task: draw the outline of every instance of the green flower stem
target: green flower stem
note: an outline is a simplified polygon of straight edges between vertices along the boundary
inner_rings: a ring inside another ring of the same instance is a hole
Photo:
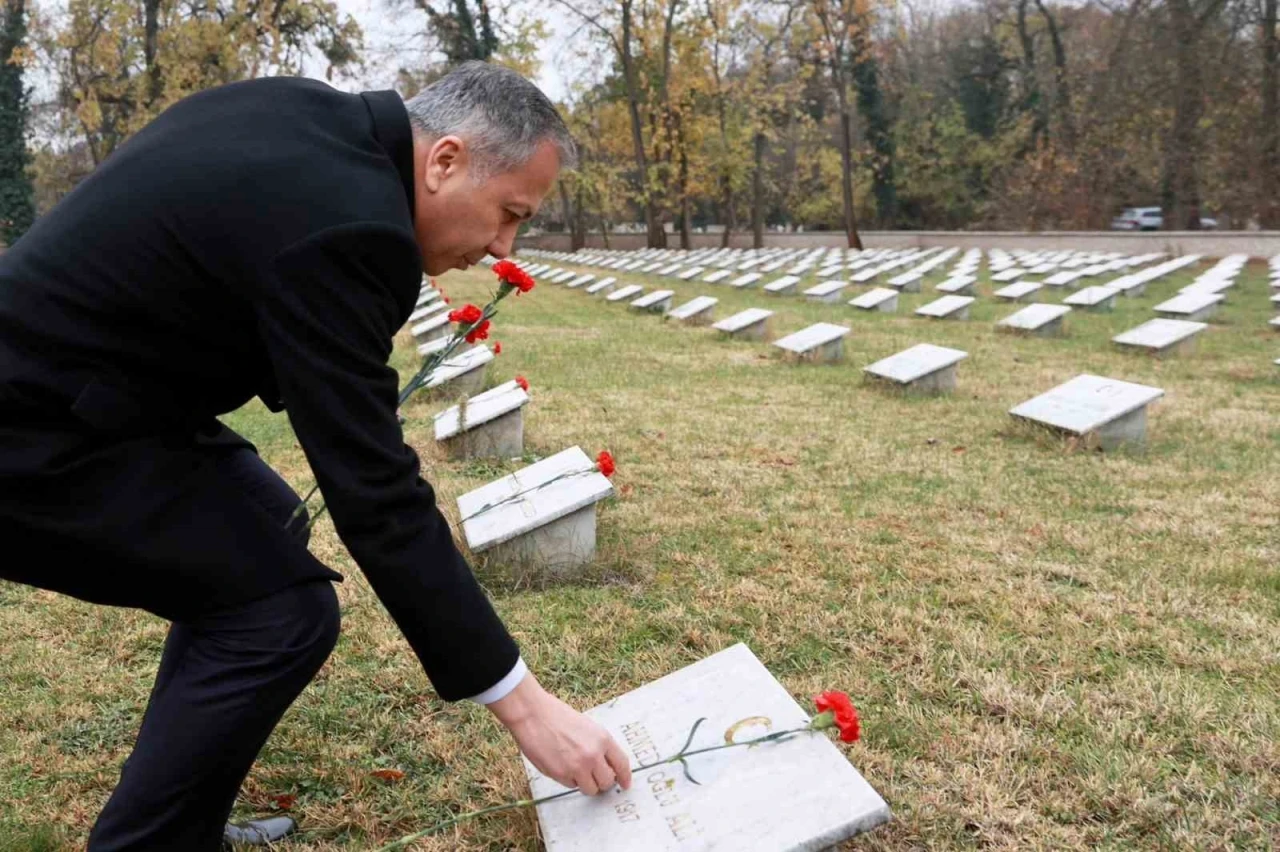
[[[529,493],[549,486],[556,482],[575,476],[586,475],[599,470],[598,466],[593,466],[587,470],[568,471],[560,474],[538,485],[529,488],[492,503],[485,504],[474,512],[462,518],[457,522],[459,526],[469,520],[500,506],[523,499]]]
[[[575,788],[537,799],[523,799],[462,814],[436,824],[424,830],[411,834],[378,848],[373,852],[393,852],[414,841],[418,840],[465,821],[499,812],[538,805],[579,793],[579,789]],[[682,750],[670,758],[634,767],[630,770],[635,774],[665,765],[684,762],[689,757],[732,748],[749,747],[775,741],[781,741],[797,734],[818,731],[813,722],[805,727],[770,733],[747,741],[726,743],[692,750],[687,749],[703,719],[700,719],[693,727]],[[685,764],[685,775],[693,781]]]
[[[484,308],[479,319],[464,328],[457,328],[445,348],[425,358],[420,368],[399,393],[397,405],[402,405],[416,392],[424,387],[430,374],[448,358],[473,330],[496,315],[498,303],[508,296],[515,288],[503,280],[499,286],[498,291]],[[290,516],[286,523],[286,527],[301,515],[320,488],[317,481],[311,488]],[[308,521],[306,528],[309,532],[315,524],[325,513],[328,508],[323,499]]]

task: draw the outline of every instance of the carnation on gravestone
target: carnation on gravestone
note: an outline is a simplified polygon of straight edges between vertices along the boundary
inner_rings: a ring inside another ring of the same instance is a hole
[[[860,723],[857,711],[847,694],[839,691],[825,691],[814,698],[815,705],[820,714],[813,722],[814,729],[821,729],[834,726],[839,729],[840,740],[851,743],[860,738]]]
[[[487,339],[491,323],[486,319],[477,325],[464,336],[467,343],[472,344],[480,340]]]
[[[599,470],[604,476],[609,477],[614,473],[616,468],[614,460],[610,453],[606,450],[602,450],[597,457],[597,466]]]
[[[517,375],[514,380],[517,385],[522,389],[527,392],[529,389],[529,384],[525,377],[521,375]]]
[[[502,351],[502,345],[500,341],[495,341],[493,349],[494,356],[500,355]]]

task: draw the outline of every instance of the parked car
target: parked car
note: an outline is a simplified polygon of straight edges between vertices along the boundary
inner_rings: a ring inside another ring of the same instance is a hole
[[[1163,223],[1162,209],[1158,207],[1125,208],[1120,215],[1111,221],[1111,230],[1129,230],[1148,231],[1161,230]],[[1217,220],[1209,217],[1200,217],[1200,228],[1209,230],[1217,227]]]

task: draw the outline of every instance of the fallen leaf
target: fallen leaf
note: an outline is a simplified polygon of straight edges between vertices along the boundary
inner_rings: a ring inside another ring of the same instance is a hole
[[[966,447],[962,446],[953,447],[953,452],[958,454],[966,452]]]
[[[296,796],[291,794],[277,794],[269,797],[275,807],[281,810],[290,810],[296,802]]]
[[[393,782],[403,779],[405,772],[395,769],[381,769],[370,772],[370,775],[384,781]]]

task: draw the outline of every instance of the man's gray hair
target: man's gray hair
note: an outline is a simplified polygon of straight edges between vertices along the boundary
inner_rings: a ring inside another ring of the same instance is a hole
[[[573,168],[577,162],[576,146],[566,125],[553,104],[537,86],[509,69],[479,61],[470,61],[459,66],[409,99],[406,106],[413,130],[435,139],[448,135],[456,135],[466,140],[471,151],[478,178],[509,171],[525,164],[545,141],[556,145],[561,168]]]

